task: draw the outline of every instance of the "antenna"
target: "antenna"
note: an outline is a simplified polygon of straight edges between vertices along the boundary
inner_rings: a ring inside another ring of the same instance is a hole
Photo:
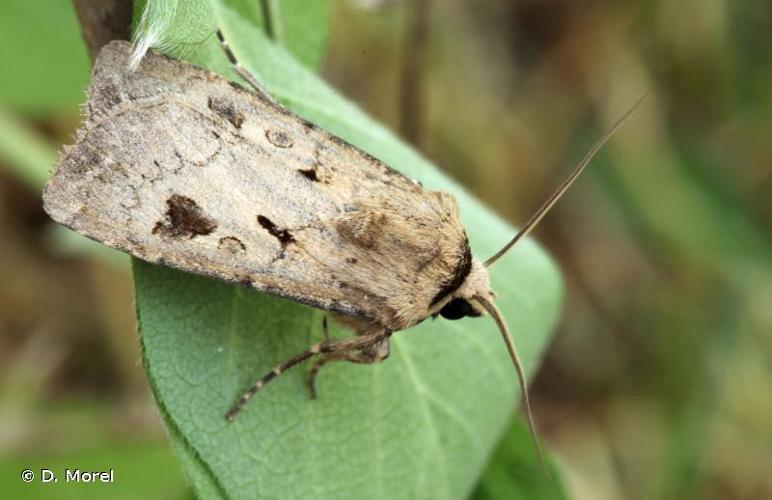
[[[475,296],[472,300],[477,302],[492,316],[498,327],[517,373],[521,389],[522,398],[529,430],[538,460],[545,475],[549,478],[549,473],[546,467],[539,443],[530,404],[525,373],[524,369],[506,324],[500,312],[494,303],[480,296]]]
[[[512,246],[532,231],[555,204],[572,185],[597,153],[602,148],[645,98],[647,94],[643,94],[596,142],[585,156],[574,168],[569,176],[542,204],[515,236],[502,248],[485,262],[484,266],[489,267],[501,257],[507,253]]]

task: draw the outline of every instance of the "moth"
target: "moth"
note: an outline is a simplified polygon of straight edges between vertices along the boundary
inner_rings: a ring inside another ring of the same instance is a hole
[[[334,320],[357,333],[348,339],[330,339],[325,330],[325,339],[273,368],[242,395],[226,414],[231,422],[249,399],[271,380],[308,358],[316,357],[308,375],[312,396],[319,368],[332,361],[375,363],[388,358],[390,335],[438,315],[451,320],[489,314],[497,324],[519,377],[527,419],[538,451],[523,368],[490,288],[488,268],[537,225],[633,108],[604,135],[560,187],[543,204],[510,242],[485,262],[473,257],[455,199],[445,192],[429,191],[384,163],[278,105],[240,65],[218,31],[223,48],[238,72],[255,88],[250,90],[200,68],[150,51],[135,71],[129,70],[131,44],[115,40],[103,48],[96,61],[84,109],[85,121],[73,146],[65,147],[43,195],[45,211],[56,221],[81,234],[149,262],[227,280],[328,311]]]

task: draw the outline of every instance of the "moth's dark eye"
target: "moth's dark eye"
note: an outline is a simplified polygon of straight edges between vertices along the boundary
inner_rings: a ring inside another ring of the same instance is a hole
[[[440,310],[440,314],[443,318],[451,320],[456,320],[467,316],[471,316],[475,317],[480,315],[466,300],[458,298],[452,300]]]

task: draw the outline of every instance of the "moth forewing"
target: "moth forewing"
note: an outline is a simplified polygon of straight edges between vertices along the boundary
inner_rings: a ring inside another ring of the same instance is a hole
[[[44,192],[44,206],[52,218],[80,233],[148,261],[243,284],[328,311],[359,335],[351,340],[327,341],[308,351],[318,356],[316,368],[329,361],[377,362],[387,357],[390,333],[412,326],[441,309],[464,283],[472,270],[472,257],[454,198],[445,193],[427,191],[389,166],[284,109],[260,93],[251,92],[203,69],[150,52],[133,72],[127,68],[131,47],[127,42],[112,42],[103,48],[95,64],[84,110],[85,122],[77,134],[75,146],[66,147]],[[263,378],[263,384],[296,363],[282,363]]]
[[[415,324],[440,287],[437,277],[451,267],[466,242],[455,205],[446,194],[428,192],[381,162],[267,100],[203,69],[150,52],[133,73],[126,68],[131,45],[114,41],[103,48],[95,65],[85,110],[86,120],[74,146],[66,148],[44,193],[44,207],[54,219],[91,238],[120,249],[145,260],[252,286],[258,289],[358,319],[398,328]],[[441,245],[436,244],[439,233],[444,237]]]

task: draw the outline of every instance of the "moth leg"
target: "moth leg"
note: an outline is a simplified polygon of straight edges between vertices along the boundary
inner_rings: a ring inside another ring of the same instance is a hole
[[[248,70],[241,65],[223,35],[222,31],[218,28],[216,34],[222,48],[237,74],[247,81],[262,98],[274,104],[277,104],[275,100],[265,89],[255,76],[251,74]]]
[[[237,401],[229,410],[226,415],[226,419],[232,422],[236,416],[251,398],[269,382],[283,373],[287,370],[316,354],[321,353],[321,343],[312,346],[308,349],[276,366],[262,377],[253,385],[243,393]]]
[[[346,361],[365,364],[377,363],[387,359],[390,353],[389,336],[384,337],[379,335],[361,337],[365,342],[355,347],[326,354],[321,355],[316,361],[309,371],[308,378],[308,384],[311,399],[315,399],[317,395],[315,382],[319,372],[323,366],[332,361]]]
[[[315,384],[318,373],[323,366],[334,359],[325,356],[321,356],[312,366],[308,373],[308,378],[307,382],[310,395],[310,399],[316,399],[317,395],[316,386]]]
[[[317,360],[309,371],[308,376],[308,384],[310,392],[310,399],[316,399],[315,379],[319,371],[330,359],[323,355]],[[327,317],[326,315],[323,319],[323,329],[322,333],[324,341],[329,341],[330,339]]]
[[[384,331],[369,335],[337,340],[323,340],[297,355],[290,358],[276,366],[262,377],[253,385],[247,389],[226,414],[226,419],[232,422],[250,399],[268,383],[289,369],[317,354],[321,354],[321,360],[328,356],[328,361],[340,359],[362,363],[372,363],[387,358],[389,351],[388,340],[392,332]]]

